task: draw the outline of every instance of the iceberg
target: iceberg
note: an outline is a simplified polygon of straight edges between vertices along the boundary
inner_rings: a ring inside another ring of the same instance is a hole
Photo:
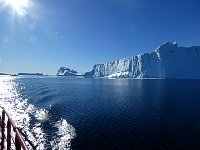
[[[78,72],[79,71],[74,71],[76,70],[72,69],[65,67],[60,67],[57,73],[57,76],[83,76],[83,74]]]
[[[105,63],[99,64],[95,64],[92,71],[86,73],[84,74],[88,76],[99,77],[111,77],[134,78],[152,78],[175,79],[200,79],[200,46],[184,47],[178,47],[177,43],[168,42],[158,47],[154,52],[141,54],[131,57],[124,58],[117,60]]]

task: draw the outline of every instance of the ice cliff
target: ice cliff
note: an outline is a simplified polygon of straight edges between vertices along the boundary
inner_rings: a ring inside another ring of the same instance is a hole
[[[141,78],[154,78],[177,79],[200,79],[200,46],[184,47],[178,47],[177,43],[166,42],[166,43],[158,47],[154,52],[137,55],[133,57],[125,58],[105,63],[101,64],[97,64],[93,66],[93,70],[90,72],[88,72],[84,75],[91,75],[95,77],[118,77]]]

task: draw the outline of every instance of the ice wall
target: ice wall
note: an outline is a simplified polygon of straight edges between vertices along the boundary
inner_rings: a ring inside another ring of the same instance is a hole
[[[94,77],[119,77],[142,78],[158,78],[181,79],[195,79],[200,78],[200,46],[186,47],[178,47],[176,43],[166,42],[166,43],[158,47],[154,52],[150,53],[141,54],[136,56],[113,61],[102,64],[98,64],[94,65],[93,70],[91,71]]]

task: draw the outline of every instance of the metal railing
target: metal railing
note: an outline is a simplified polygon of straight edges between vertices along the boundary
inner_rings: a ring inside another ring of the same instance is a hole
[[[22,147],[23,149],[24,150],[29,150],[29,149],[25,143],[25,142],[16,126],[14,124],[11,118],[8,113],[5,109],[1,107],[3,111],[2,112],[2,118],[1,131],[2,135],[1,142],[1,150],[8,149],[6,150],[11,150],[11,143],[13,140],[13,144],[16,150],[21,150]],[[15,134],[13,135],[16,137],[12,137],[11,132],[11,128],[12,130]],[[5,132],[7,128],[7,134],[6,136]],[[6,122],[6,116],[7,118],[7,125]]]

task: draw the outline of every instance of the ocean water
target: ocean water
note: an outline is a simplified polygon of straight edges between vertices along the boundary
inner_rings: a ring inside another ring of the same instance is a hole
[[[200,80],[147,80],[125,79],[78,79],[62,77],[0,77],[0,105],[9,111],[16,125],[27,137],[37,150],[49,149],[60,150],[70,149],[75,150],[163,150],[200,150]]]

